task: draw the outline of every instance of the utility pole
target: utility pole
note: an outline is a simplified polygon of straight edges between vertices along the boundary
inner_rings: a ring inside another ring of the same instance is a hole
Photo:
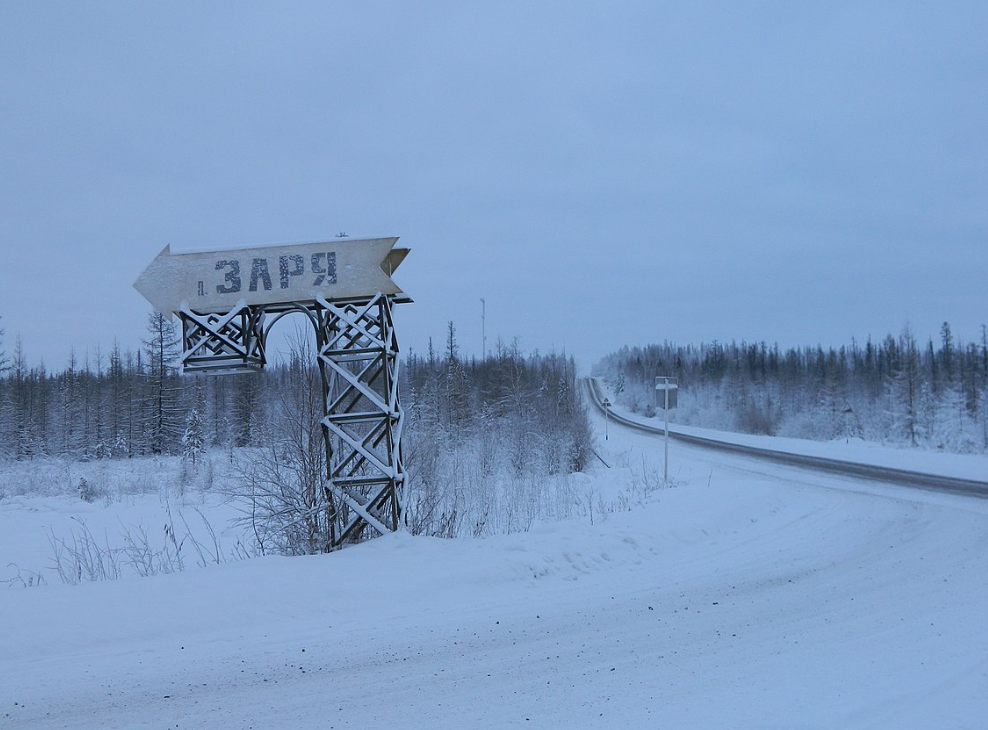
[[[608,440],[609,409],[611,405],[609,399],[605,397],[602,403],[605,411],[605,440]]]
[[[485,298],[481,297],[480,300],[482,304],[482,361],[486,361],[486,303]]]

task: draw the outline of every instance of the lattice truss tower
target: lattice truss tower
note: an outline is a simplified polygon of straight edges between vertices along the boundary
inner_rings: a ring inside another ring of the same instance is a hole
[[[372,536],[398,530],[402,524],[402,502],[405,477],[401,446],[404,418],[398,391],[399,350],[391,311],[397,298],[379,293],[366,299],[331,302],[320,296],[314,302],[283,305],[248,305],[241,301],[226,314],[198,313],[185,307],[178,313],[183,327],[182,371],[188,373],[230,374],[257,371],[265,365],[265,340],[276,320],[293,311],[303,311],[315,327],[319,366],[324,389],[325,415],[321,421],[327,452],[327,470],[324,486],[326,500],[333,512],[332,547],[337,548]]]

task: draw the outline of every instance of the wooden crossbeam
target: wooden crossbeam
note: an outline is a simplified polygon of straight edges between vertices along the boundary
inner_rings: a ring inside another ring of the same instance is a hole
[[[401,447],[404,419],[398,396],[399,349],[393,325],[392,298],[378,294],[364,301],[335,302],[318,296],[317,301],[292,305],[305,311],[316,327],[317,359],[323,379],[325,416],[320,420],[327,445],[328,464],[323,488],[335,501],[337,520],[333,548],[358,539],[366,532],[386,533],[400,528],[405,478]],[[184,306],[180,314],[183,324],[183,367],[186,371],[237,372],[264,366],[266,332],[263,307],[241,303],[226,313],[201,313]],[[283,315],[283,307],[276,310],[271,323]]]
[[[326,487],[353,513],[339,533],[341,543],[356,538],[367,528],[380,532],[396,529],[400,522],[400,491],[404,483],[400,444],[394,439],[402,433],[404,419],[398,400],[397,380],[398,350],[391,314],[391,303],[386,297],[379,295],[364,303],[335,303],[319,299],[321,329],[319,360],[327,385],[326,414],[322,421],[332,455]]]

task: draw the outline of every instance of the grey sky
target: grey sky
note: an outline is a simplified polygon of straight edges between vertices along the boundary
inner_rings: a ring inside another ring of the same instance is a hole
[[[0,0],[0,313],[9,351],[19,334],[30,361],[62,367],[70,348],[138,344],[149,309],[130,284],[162,247],[218,247],[328,239],[336,235],[398,235],[413,251],[395,278],[416,300],[399,317],[402,344],[422,351],[430,335],[441,344],[447,320],[455,320],[464,352],[480,354],[480,297],[486,297],[488,343],[517,336],[524,350],[566,348],[586,365],[625,343],[745,339],[794,344],[835,344],[898,332],[907,319],[922,339],[948,320],[961,340],[975,340],[988,316],[988,9],[984,2],[670,3],[499,2],[495,3],[27,3]]]

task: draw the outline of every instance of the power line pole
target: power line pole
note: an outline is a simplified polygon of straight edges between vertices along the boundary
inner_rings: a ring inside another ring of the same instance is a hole
[[[482,297],[480,300],[482,304],[482,361],[486,361],[486,300]]]

